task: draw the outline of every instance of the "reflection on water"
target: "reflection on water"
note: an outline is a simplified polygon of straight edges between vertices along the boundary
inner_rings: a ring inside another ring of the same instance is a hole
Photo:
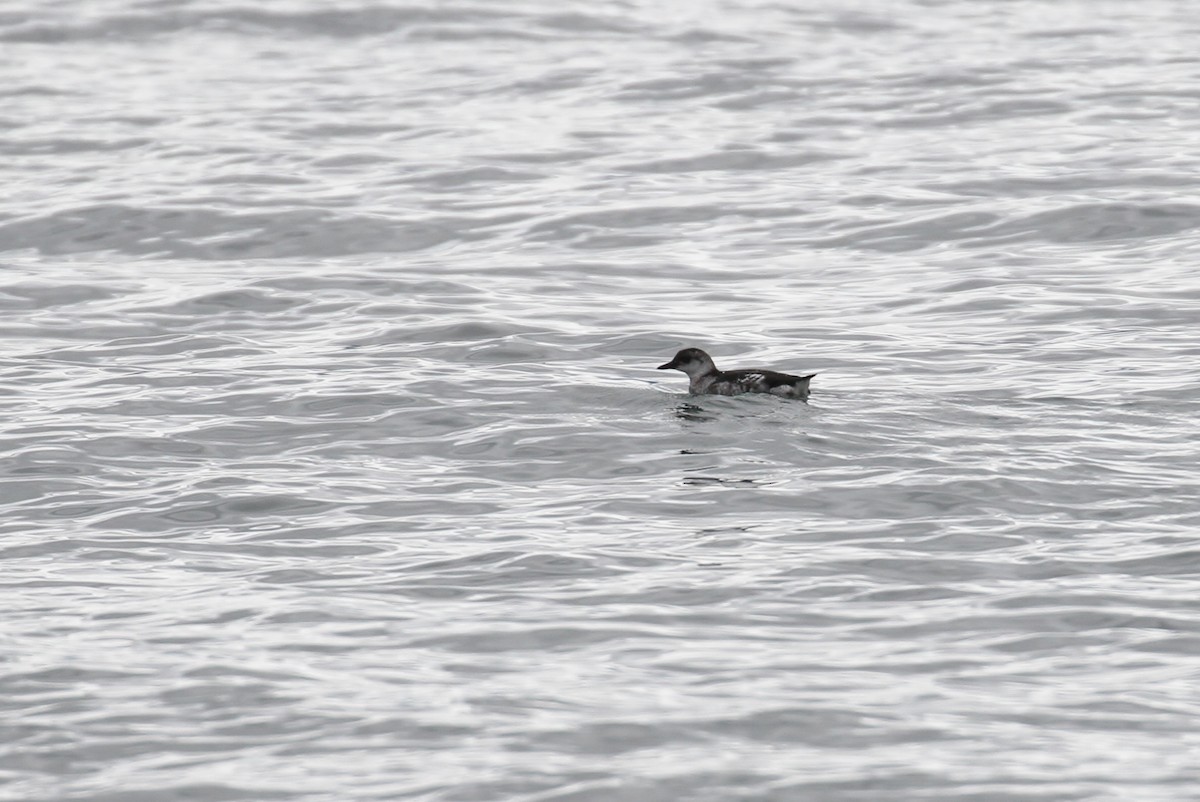
[[[718,485],[731,486],[752,486],[770,484],[772,483],[751,479],[727,479],[719,477],[707,476],[686,476],[682,479],[682,483],[686,485],[703,486]]]
[[[678,403],[675,408],[675,415],[682,420],[693,422],[709,422],[717,420],[720,416],[718,414],[710,412],[703,407],[697,404],[687,403]]]

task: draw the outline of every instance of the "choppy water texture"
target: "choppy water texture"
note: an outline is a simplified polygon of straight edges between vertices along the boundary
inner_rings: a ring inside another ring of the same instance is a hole
[[[416,800],[423,802],[1030,800],[1200,800],[1200,54],[1200,16],[1188,2],[811,2],[245,2],[238,0],[0,2],[0,495],[0,797],[33,802]],[[819,372],[811,401],[687,397],[683,375],[652,370],[685,344],[708,348],[723,366]]]

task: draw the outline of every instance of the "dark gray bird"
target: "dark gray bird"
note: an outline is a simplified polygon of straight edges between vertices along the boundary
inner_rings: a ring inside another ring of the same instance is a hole
[[[744,369],[725,371],[718,370],[710,356],[699,348],[687,348],[678,352],[671,361],[659,366],[658,369],[677,369],[689,376],[689,391],[694,394],[737,395],[747,393],[764,393],[786,398],[797,398],[804,399],[808,397],[810,380],[817,374],[797,376],[764,369]]]

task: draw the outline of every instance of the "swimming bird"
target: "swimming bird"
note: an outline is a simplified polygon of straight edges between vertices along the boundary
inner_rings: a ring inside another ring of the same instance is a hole
[[[699,348],[685,348],[677,353],[671,361],[661,365],[657,369],[677,369],[689,376],[689,391],[694,394],[738,395],[745,393],[764,393],[786,398],[797,398],[804,399],[808,397],[810,380],[817,374],[797,376],[764,369],[746,369],[723,371],[718,369],[710,356]]]

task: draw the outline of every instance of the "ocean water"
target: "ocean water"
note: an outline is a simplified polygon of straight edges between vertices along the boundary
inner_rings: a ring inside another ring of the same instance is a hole
[[[0,799],[28,802],[596,802],[1159,801],[1200,800],[1200,17],[1192,3],[1063,0],[815,2],[153,0],[0,1]],[[688,397],[682,374],[653,370],[684,345],[706,347],[722,366],[818,372],[808,403],[765,397]]]

